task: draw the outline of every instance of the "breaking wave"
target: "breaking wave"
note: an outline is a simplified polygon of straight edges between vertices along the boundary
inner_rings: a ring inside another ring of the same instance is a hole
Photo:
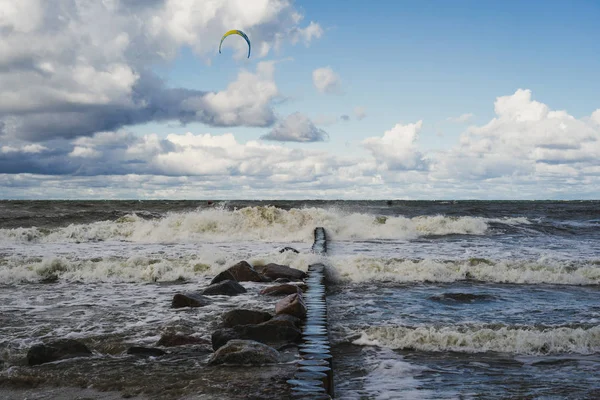
[[[30,228],[0,229],[0,241],[18,242],[64,242],[122,240],[136,242],[167,243],[186,241],[233,241],[242,240],[308,242],[313,241],[313,231],[316,226],[324,226],[331,237],[337,240],[385,239],[408,240],[424,236],[441,235],[484,235],[489,230],[488,222],[501,222],[508,225],[529,223],[526,218],[491,219],[476,217],[421,216],[410,218],[400,216],[394,217],[377,216],[370,214],[345,212],[337,209],[305,208],[285,210],[270,206],[247,207],[231,211],[221,208],[204,209],[185,213],[171,213],[156,219],[145,219],[135,214],[131,214],[112,221],[101,221],[88,224],[72,224],[66,227],[49,229],[36,227]]]
[[[418,327],[391,326],[369,328],[361,333],[361,337],[352,343],[359,345],[369,345],[397,349],[406,349],[438,352],[451,351],[468,353],[497,352],[533,355],[573,353],[582,354],[590,354],[600,352],[600,326],[585,327],[555,327],[549,328],[498,326],[461,326],[439,327],[426,326]]]
[[[419,282],[452,282],[470,280],[497,283],[535,284],[595,285],[600,284],[600,266],[597,261],[577,263],[568,263],[564,261],[552,260],[521,261],[509,260],[495,261],[475,258],[464,260],[443,261],[432,259],[417,260],[390,258],[371,258],[360,255],[348,257],[331,257],[329,261],[334,266],[337,279],[341,281],[361,282],[372,281]]]

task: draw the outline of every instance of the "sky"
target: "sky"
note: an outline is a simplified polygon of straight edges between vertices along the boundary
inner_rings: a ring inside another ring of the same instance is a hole
[[[296,0],[0,0],[0,199],[571,199],[600,199],[600,4],[597,0],[543,1],[400,0],[385,2]],[[221,36],[230,29],[244,30],[253,45],[249,59],[247,43],[239,36],[229,36],[218,53]]]

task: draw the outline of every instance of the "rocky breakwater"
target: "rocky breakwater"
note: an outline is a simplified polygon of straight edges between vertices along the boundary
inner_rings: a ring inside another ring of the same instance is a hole
[[[276,362],[289,361],[289,357],[282,356],[281,351],[296,348],[301,338],[301,323],[306,316],[307,310],[302,293],[306,286],[301,280],[306,277],[306,273],[288,266],[273,264],[254,267],[243,261],[218,274],[213,280],[213,284],[201,293],[210,294],[210,288],[223,282],[233,282],[239,279],[265,283],[298,281],[298,283],[287,283],[270,285],[262,289],[260,293],[264,295],[285,297],[276,302],[273,314],[258,310],[244,309],[235,309],[223,314],[221,327],[212,333],[211,339],[212,345],[215,352],[209,361],[209,365],[228,364],[236,364],[243,360],[243,364],[264,364],[268,362]],[[265,345],[271,350],[266,350]]]

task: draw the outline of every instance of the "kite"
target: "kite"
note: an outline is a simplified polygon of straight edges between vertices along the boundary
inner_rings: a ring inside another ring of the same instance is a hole
[[[250,41],[247,35],[243,32],[239,30],[230,30],[224,34],[221,40],[219,47],[219,53],[221,53],[221,46],[226,37],[236,34],[244,38],[248,44],[248,58],[250,57],[251,45]]]

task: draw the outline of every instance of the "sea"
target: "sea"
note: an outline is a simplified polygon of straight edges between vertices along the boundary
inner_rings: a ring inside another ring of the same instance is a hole
[[[172,350],[168,358],[133,359],[125,353],[128,346],[153,346],[164,332],[180,332],[209,340],[224,310],[248,308],[273,312],[273,299],[258,295],[261,283],[244,283],[249,292],[235,297],[219,297],[209,306],[179,312],[169,307],[174,292],[205,287],[215,275],[243,259],[256,266],[272,262],[304,270],[313,262],[327,265],[328,286],[327,302],[336,399],[600,399],[600,201],[104,201],[4,201],[0,202],[0,397],[16,399],[32,387],[38,389],[30,398],[59,398],[73,388],[96,391],[84,398],[103,398],[102,393],[119,393],[115,398],[140,396],[150,398],[244,398],[244,393],[205,391],[215,376],[202,375],[210,350]],[[30,346],[62,337],[83,340],[95,353],[90,359],[65,360],[48,366],[29,367],[24,360]],[[325,228],[329,247],[324,256],[311,253],[314,227]],[[256,380],[268,399],[267,382]],[[219,375],[225,388],[227,375]],[[289,246],[299,250],[279,252]]]

